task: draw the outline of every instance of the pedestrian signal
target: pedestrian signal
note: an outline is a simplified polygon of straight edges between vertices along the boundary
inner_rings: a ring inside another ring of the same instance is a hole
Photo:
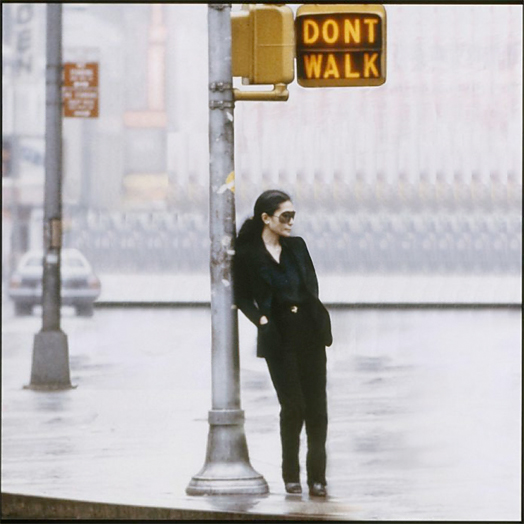
[[[281,5],[253,4],[245,4],[242,10],[231,12],[232,50],[232,76],[242,77],[245,84],[274,84],[281,83],[288,84],[294,80],[294,63],[295,41],[293,12],[289,7]]]
[[[298,8],[296,18],[296,36],[297,80],[302,87],[374,86],[381,85],[386,81],[386,13],[383,5],[338,5],[303,5]]]

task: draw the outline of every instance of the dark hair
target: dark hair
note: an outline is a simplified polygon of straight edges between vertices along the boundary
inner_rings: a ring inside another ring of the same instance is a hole
[[[254,215],[245,221],[238,234],[236,244],[239,245],[245,244],[261,237],[264,226],[261,216],[265,212],[271,217],[282,203],[291,200],[290,196],[282,191],[278,190],[266,190],[257,199],[254,206]]]

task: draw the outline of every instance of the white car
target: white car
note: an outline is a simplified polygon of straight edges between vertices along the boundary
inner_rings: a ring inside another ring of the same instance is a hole
[[[61,252],[61,304],[75,307],[78,315],[85,316],[93,316],[93,304],[100,294],[100,281],[87,260],[81,252],[72,248],[63,248]],[[8,295],[14,302],[16,315],[30,315],[34,305],[42,305],[43,252],[34,250],[24,254],[18,266],[9,283]]]

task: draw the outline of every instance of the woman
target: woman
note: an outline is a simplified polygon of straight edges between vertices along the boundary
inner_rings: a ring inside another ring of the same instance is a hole
[[[301,493],[299,462],[300,433],[305,422],[308,443],[307,464],[307,476],[310,495],[326,497],[326,453],[325,449],[327,430],[326,366],[325,346],[332,344],[331,326],[329,314],[318,298],[318,283],[314,267],[303,238],[290,236],[295,216],[294,206],[286,193],[276,190],[269,190],[260,195],[254,206],[254,216],[246,221],[238,234],[234,264],[236,304],[258,328],[257,345],[257,356],[265,358],[280,405],[280,431],[282,447],[282,475],[287,493]]]

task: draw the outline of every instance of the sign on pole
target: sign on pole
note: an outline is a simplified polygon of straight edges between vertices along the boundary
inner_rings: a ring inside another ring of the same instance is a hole
[[[63,68],[63,113],[64,117],[95,118],[99,116],[99,66],[98,62],[79,63],[65,62]]]
[[[336,5],[317,5],[301,5],[296,12],[296,38],[297,82],[304,87],[376,86],[383,84],[386,80],[386,13],[383,6],[370,4]]]

